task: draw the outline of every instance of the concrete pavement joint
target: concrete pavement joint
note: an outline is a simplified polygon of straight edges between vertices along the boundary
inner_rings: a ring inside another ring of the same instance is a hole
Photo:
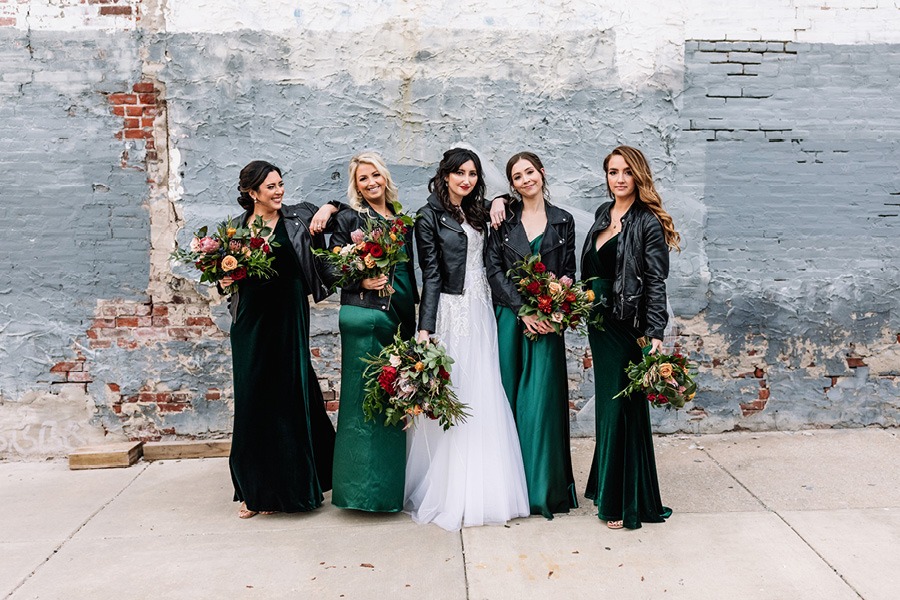
[[[704,448],[703,451],[718,467],[730,477],[758,502],[767,511],[775,515],[786,526],[823,562],[853,591],[860,600],[865,600],[856,588],[808,541],[776,510],[770,507],[732,473]]]
[[[460,538],[461,550],[462,556],[463,576],[464,580],[465,596],[466,600],[469,600],[470,596],[469,593],[468,570],[466,559],[465,543],[464,536],[464,530],[462,527],[459,532]]]
[[[150,463],[142,464],[138,463],[136,466],[142,466],[132,479],[115,494],[87,517],[79,526],[54,548],[50,554],[14,587],[3,599],[8,600],[63,548],[63,546],[71,540],[92,520],[110,504],[114,501],[138,479],[149,467]]]

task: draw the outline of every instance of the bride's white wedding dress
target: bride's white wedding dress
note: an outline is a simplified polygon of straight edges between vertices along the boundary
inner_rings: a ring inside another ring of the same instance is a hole
[[[458,530],[462,526],[504,523],[512,518],[528,516],[530,512],[524,470],[516,427],[500,378],[496,323],[482,256],[484,236],[466,223],[462,223],[468,242],[464,291],[462,295],[440,294],[435,336],[444,344],[453,360],[452,383],[459,399],[468,405],[469,418],[444,432],[436,421],[419,417],[409,431],[407,440],[408,452],[406,475],[405,509],[417,523],[434,523],[448,530]]]

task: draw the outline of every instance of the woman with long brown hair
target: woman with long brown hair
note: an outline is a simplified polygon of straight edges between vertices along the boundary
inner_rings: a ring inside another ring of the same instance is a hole
[[[642,352],[659,352],[668,319],[665,282],[669,269],[669,250],[679,250],[680,237],[655,188],[649,164],[641,151],[627,146],[618,146],[603,161],[608,193],[612,200],[599,206],[582,251],[582,278],[593,278],[591,285],[597,297],[602,299],[603,328],[588,331],[595,376],[596,446],[585,495],[597,505],[599,518],[606,521],[609,529],[640,528],[642,522],[662,522],[671,515],[671,509],[662,505],[656,470],[647,399],[639,392],[627,397],[613,398],[629,383],[624,370],[630,362],[641,362]],[[643,349],[639,344],[639,337],[648,341]]]

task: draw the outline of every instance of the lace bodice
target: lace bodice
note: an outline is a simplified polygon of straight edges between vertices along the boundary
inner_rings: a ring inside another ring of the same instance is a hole
[[[465,222],[461,226],[467,237],[466,269],[463,294],[459,295],[441,293],[439,302],[436,329],[437,337],[444,337],[451,335],[457,337],[465,337],[473,334],[470,318],[474,303],[480,304],[493,314],[489,287],[483,261],[483,249],[486,237]]]

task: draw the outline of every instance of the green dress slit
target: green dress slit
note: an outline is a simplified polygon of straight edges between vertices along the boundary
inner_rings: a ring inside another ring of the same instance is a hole
[[[325,409],[322,393],[311,363],[309,347],[309,305],[298,260],[285,228],[284,219],[280,219],[274,230],[274,240],[281,245],[273,248],[276,276],[266,280],[248,278],[241,283],[236,316],[231,328],[234,384],[234,420],[232,444],[229,462],[236,501],[245,501],[249,510],[290,512],[309,511],[322,505],[324,492],[331,488],[331,469],[335,433]]]
[[[565,513],[578,506],[571,461],[567,371],[564,336],[550,333],[532,341],[525,336],[524,326],[512,309],[498,305],[495,310],[497,319],[501,378],[517,427],[524,464],[531,514],[540,514],[551,520],[554,513]],[[539,252],[543,233],[529,243],[533,254]]]
[[[410,262],[396,265],[392,282],[395,292],[391,295],[387,311],[342,304],[339,315],[342,354],[341,371],[341,389],[334,463],[334,487],[331,501],[337,507],[373,512],[399,512],[403,509],[406,454],[406,433],[401,426],[385,427],[383,415],[367,423],[362,410],[362,402],[365,395],[363,373],[367,365],[362,359],[379,353],[384,346],[391,344],[399,326],[402,336],[408,339],[415,334],[415,307],[409,268]]]
[[[625,528],[639,529],[642,522],[662,522],[672,514],[671,509],[662,505],[657,477],[649,413],[649,403],[640,391],[627,397],[612,398],[629,384],[625,370],[629,362],[642,361],[642,352],[636,341],[642,334],[628,321],[621,321],[612,316],[612,295],[619,235],[615,235],[598,250],[591,248],[585,257],[581,272],[584,278],[597,277],[591,283],[594,294],[607,299],[607,306],[601,309],[603,316],[603,330],[589,329],[589,341],[593,358],[595,385],[596,445],[585,494],[597,505],[599,519],[610,521],[622,520]]]

